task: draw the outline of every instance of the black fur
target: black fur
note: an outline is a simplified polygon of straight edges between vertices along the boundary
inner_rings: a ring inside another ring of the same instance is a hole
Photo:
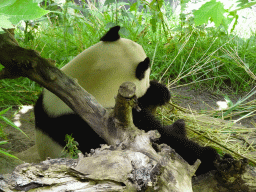
[[[187,138],[186,133],[185,125],[184,121],[183,120],[179,120],[168,126],[163,126],[159,131],[161,135],[161,137],[159,143],[165,143],[172,147],[179,155],[191,165],[193,165],[197,159],[201,159],[201,163],[199,167],[196,172],[196,175],[200,175],[216,169],[214,165],[214,161],[220,159],[219,155],[215,149],[211,147],[203,147],[198,144]],[[179,122],[179,121],[183,121],[183,122]]]
[[[161,137],[157,143],[166,143],[171,147],[190,164],[194,164],[197,159],[201,159],[202,163],[196,173],[198,175],[202,174],[215,169],[213,162],[219,159],[219,156],[215,149],[208,147],[203,147],[192,141],[187,138],[186,133],[185,124],[183,120],[179,120],[172,124],[173,125],[164,126],[156,118],[147,107],[147,105],[153,105],[160,106],[168,102],[171,96],[167,88],[163,85],[151,80],[149,89],[144,96],[138,99],[139,104],[141,111],[139,112],[133,108],[133,119],[135,126],[146,131],[153,130],[158,130],[161,135]],[[55,118],[48,116],[42,106],[42,96],[40,96],[34,108],[36,126],[46,133],[56,141],[63,146],[65,145],[64,140],[66,134],[72,134],[75,139],[79,144],[79,149],[83,152],[90,152],[90,149],[99,147],[99,145],[106,142],[101,138],[90,128],[88,124],[81,119],[77,114],[68,114]]]
[[[110,28],[108,32],[99,40],[101,41],[108,42],[112,42],[117,40],[120,39],[120,36],[118,32],[119,32],[120,28],[120,26],[117,26]]]
[[[168,90],[165,86],[160,84],[155,81],[151,81],[150,86],[148,90],[144,96],[138,99],[141,110],[139,113],[136,109],[133,109],[133,119],[135,126],[146,131],[153,130],[158,130],[161,136],[157,143],[165,143],[171,147],[185,160],[191,165],[194,164],[197,159],[200,159],[202,163],[201,164],[196,172],[196,176],[197,175],[203,174],[215,169],[214,165],[214,161],[220,159],[220,157],[215,149],[208,147],[203,147],[189,139],[187,137],[184,120],[178,120],[171,125],[163,126],[159,120],[158,121],[148,108],[147,105],[155,105],[160,106],[164,104],[169,101],[171,96]],[[159,103],[156,102],[158,98],[159,99]],[[149,99],[151,96],[151,100]]]
[[[150,59],[147,57],[145,60],[139,63],[136,69],[136,75],[135,73],[136,78],[139,78],[137,79],[142,80],[145,76],[145,72],[150,66]]]
[[[146,94],[140,98],[138,99],[140,106],[141,107],[146,108],[149,106],[160,106],[164,105],[170,101],[171,95],[169,91],[166,87],[166,86],[161,84],[154,80],[150,81],[150,86],[147,90]]]
[[[66,133],[67,134],[72,135],[72,136],[79,144],[79,150],[83,151],[84,152],[90,152],[90,149],[100,147],[99,143],[100,144],[105,143],[105,141],[97,135],[81,117],[75,114],[65,114],[61,116],[57,117],[50,117],[46,112],[43,107],[42,102],[43,95],[41,95],[37,101],[35,106],[34,109],[35,119],[35,123],[36,127],[40,129],[42,131],[47,134],[62,146],[65,146],[66,144],[64,141]]]
[[[138,98],[138,104],[141,109],[140,113],[134,109],[132,110],[134,124],[140,129],[147,131],[152,130],[158,130],[162,136],[157,143],[166,143],[185,159],[189,164],[193,164],[199,158],[202,162],[202,163],[196,173],[198,175],[205,173],[211,170],[215,169],[214,164],[213,164],[215,160],[219,160],[220,158],[216,150],[210,147],[203,147],[188,139],[186,133],[185,124],[183,120],[179,120],[173,123],[172,125],[164,126],[156,118],[152,112],[156,107],[161,106],[169,102],[171,95],[168,89],[163,85],[155,81],[151,81],[150,86],[145,94],[140,98]],[[83,152],[90,152],[90,149],[99,147],[99,145],[106,142],[101,138],[90,128],[88,124],[81,119],[77,114],[64,114],[59,117],[52,117],[48,115],[43,106],[42,102],[43,95],[41,95],[37,101],[34,110],[36,127],[48,135],[61,145],[65,146],[64,138],[66,134],[71,134],[79,144],[79,149]],[[141,81],[145,76],[145,72],[150,66],[149,58],[146,58],[145,60],[138,64],[135,75]],[[117,26],[110,29],[101,39],[101,41],[117,41],[120,37],[118,33],[121,27]],[[108,122],[112,124],[112,121]]]

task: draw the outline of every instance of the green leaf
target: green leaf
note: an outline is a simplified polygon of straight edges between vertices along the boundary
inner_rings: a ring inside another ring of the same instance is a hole
[[[110,27],[111,28],[115,26],[116,26],[116,24],[112,22],[108,22],[110,23],[107,23],[105,28],[106,28],[108,31]]]
[[[160,10],[160,9],[163,5],[164,1],[163,0],[159,0],[157,1],[158,5],[158,9]]]
[[[15,3],[17,1],[15,0],[4,0],[0,1],[0,8],[7,6],[9,6]]]
[[[4,151],[0,150],[0,154],[1,153],[5,155],[13,158],[18,159],[17,157],[8,153]]]
[[[137,12],[137,3],[138,2],[134,3],[130,6],[130,11],[134,11]]]
[[[237,9],[233,11],[238,11],[246,8],[250,8],[252,6],[256,4],[256,2],[254,1],[246,4],[242,4],[241,7],[240,7]],[[230,13],[231,13],[231,12],[230,11]]]
[[[153,6],[156,1],[157,0],[152,0],[150,4],[149,5],[151,8]]]
[[[201,25],[205,23],[208,23],[209,18],[210,19],[214,22],[216,27],[217,27],[220,25],[222,21],[225,17],[224,16],[225,11],[224,6],[221,2],[216,2],[216,0],[211,0],[211,1],[206,3],[199,8],[199,9],[194,12],[195,20],[194,18],[195,25]]]
[[[241,7],[242,6],[250,2],[247,0],[237,0],[237,3],[239,3],[237,6]]]
[[[181,0],[180,2],[181,6],[180,4],[181,8],[181,12],[183,12],[184,11],[186,7],[188,2],[190,1],[188,0]]]
[[[0,141],[0,145],[7,144],[9,142],[7,141]]]
[[[130,34],[128,30],[126,28],[122,27],[121,26],[120,33],[123,34],[125,36],[129,36]]]
[[[1,111],[0,112],[0,116],[4,114],[12,108],[10,107]]]
[[[238,15],[235,15],[235,16],[232,23],[232,29],[231,27],[230,32],[233,32],[235,28],[235,27],[238,23]]]
[[[14,28],[14,27],[10,20],[9,21],[9,17],[5,15],[1,14],[0,15],[0,32],[3,32],[3,29],[1,28],[6,28],[6,29],[10,28]]]
[[[224,97],[224,98],[229,108],[234,106],[233,102],[231,101],[227,95],[225,96]]]
[[[38,4],[33,2],[33,0],[18,0],[13,3],[13,0],[11,0],[7,1],[12,3],[6,4],[0,4],[0,10],[0,15],[1,13],[6,16],[7,16],[12,24],[17,24],[19,21],[24,20],[33,20],[41,17],[49,12],[49,11],[43,9],[38,6]],[[3,6],[1,6],[1,5],[5,5]]]
[[[21,132],[26,136],[28,137],[24,132],[11,121],[7,118],[3,116],[0,116],[0,120],[2,120],[8,124]]]
[[[150,22],[152,29],[152,30],[155,34],[156,30],[156,24],[157,20],[153,17],[154,18],[151,18]]]
[[[116,0],[106,0],[104,4],[104,5],[108,5],[116,2]]]

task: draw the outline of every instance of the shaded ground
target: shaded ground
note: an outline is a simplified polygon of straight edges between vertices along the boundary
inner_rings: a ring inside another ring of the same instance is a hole
[[[29,110],[21,110],[17,113],[18,107],[13,107],[13,109],[7,112],[5,116],[7,117],[19,127],[23,132],[27,134],[28,138],[22,133],[16,129],[4,123],[0,120],[0,124],[2,124],[4,128],[5,136],[4,140],[8,140],[9,142],[7,144],[1,145],[1,149],[2,148],[8,149],[9,152],[15,155],[28,149],[35,145],[34,123],[34,118],[33,107],[31,106],[24,106]],[[21,163],[20,161],[16,160],[13,158],[5,156],[0,153],[0,174],[7,173],[13,170],[13,169],[16,165]],[[25,155],[27,155],[31,157],[32,155],[33,154],[29,153]],[[0,140],[2,139],[1,137]]]
[[[216,103],[217,101],[224,100],[224,97],[220,94],[216,94],[206,90],[199,90],[193,89],[186,87],[182,87],[178,88],[172,89],[172,94],[173,92],[172,98],[173,102],[181,106],[189,109],[190,108],[199,112],[200,111],[217,109],[218,107]]]
[[[246,93],[244,94],[239,94],[237,95],[230,93],[218,91],[219,92],[214,92],[210,91],[205,88],[200,89],[202,90],[187,88],[189,87],[180,87],[182,88],[178,88],[172,89],[172,97],[173,102],[179,105],[188,109],[196,110],[198,112],[203,112],[209,110],[215,110],[219,108],[217,104],[217,101],[225,101],[224,96],[227,95],[230,100],[235,104],[240,98],[244,97]],[[256,122],[256,116],[249,118],[240,121],[239,123],[248,128],[255,127],[252,123],[252,122]],[[256,96],[252,96],[249,101],[256,99]]]
[[[25,106],[24,109],[16,113],[18,107],[14,108],[5,115],[14,122],[27,134],[29,138],[14,128],[8,125],[4,124],[4,131],[6,134],[6,140],[8,137],[9,143],[1,146],[9,150],[14,154],[18,153],[18,157],[29,162],[30,156],[33,160],[37,154],[32,154],[31,147],[35,145],[34,122],[34,117],[33,110],[32,106]],[[215,93],[205,90],[197,90],[184,87],[180,88],[172,89],[172,98],[173,102],[183,107],[190,108],[193,110],[199,111],[217,109],[218,107],[216,102],[220,100],[224,101],[224,94],[220,93]],[[7,158],[6,156],[0,155],[0,174],[10,172],[14,168],[16,163],[21,163],[15,160],[14,163],[12,158]],[[243,126],[252,127],[251,120],[256,120],[252,118],[251,119],[247,119],[242,122]],[[229,95],[229,98],[235,103],[240,96]]]
[[[17,153],[23,151],[28,148],[34,145],[35,138],[34,129],[34,119],[33,106],[24,106],[21,110],[17,107],[13,107],[13,109],[7,112],[6,116],[20,128],[23,132],[27,134],[28,138],[22,133],[16,129],[10,126],[5,124],[4,131],[6,134],[7,139],[9,139],[9,143],[4,145],[7,148],[12,151]]]

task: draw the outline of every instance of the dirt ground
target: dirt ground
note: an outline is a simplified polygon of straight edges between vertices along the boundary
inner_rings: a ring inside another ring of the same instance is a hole
[[[9,125],[3,124],[6,136],[3,140],[8,139],[10,143],[0,146],[9,150],[13,154],[17,155],[22,161],[30,162],[32,158],[34,162],[34,160],[39,161],[38,156],[34,149],[35,142],[34,125],[34,121],[33,106],[24,106],[21,108],[15,107],[6,114],[6,118],[7,117],[18,126],[26,133],[28,137],[27,137],[19,131]],[[224,101],[223,93],[215,93],[205,90],[199,90],[182,87],[182,88],[171,89],[172,95],[172,101],[180,106],[193,109],[197,111],[217,109],[218,107],[216,103],[218,101]],[[11,158],[5,156],[0,154],[0,174],[10,173],[15,167],[16,165],[21,163],[21,161],[15,160],[15,161]],[[252,118],[249,120],[245,120],[241,123],[247,127],[253,127],[251,122],[256,120]],[[240,96],[229,95],[229,97],[234,103],[238,100]]]
[[[204,113],[204,111],[215,110],[219,108],[217,104],[218,100],[219,101],[225,102],[224,96],[226,95],[233,103],[234,104],[240,99],[244,97],[245,97],[246,92],[245,94],[241,93],[236,95],[231,92],[233,91],[227,92],[228,91],[223,92],[218,90],[218,92],[216,91],[211,91],[207,90],[207,88],[196,89],[192,89],[188,87],[179,87],[181,88],[176,88],[171,90],[172,94],[172,101],[178,105],[184,107],[188,109],[197,110],[195,111]],[[251,128],[255,127],[252,123],[252,122],[256,122],[256,116],[249,118],[239,121],[239,125],[240,124],[246,127]],[[247,101],[250,101],[254,99],[256,99],[256,96],[254,95]]]

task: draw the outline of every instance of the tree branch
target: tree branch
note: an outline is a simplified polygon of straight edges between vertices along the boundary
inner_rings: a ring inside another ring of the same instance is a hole
[[[162,150],[158,153],[152,148],[151,141],[160,136],[156,131],[150,131],[146,133],[136,128],[133,123],[132,114],[132,108],[136,106],[135,89],[135,85],[127,82],[121,85],[118,93],[114,110],[109,112],[96,101],[96,99],[83,89],[75,80],[67,76],[55,66],[52,60],[42,58],[36,51],[20,48],[17,42],[9,31],[0,35],[0,62],[5,68],[0,73],[0,79],[9,78],[26,77],[36,82],[58,96],[62,100],[85,121],[89,124],[91,128],[109,144],[113,145],[115,150],[101,148],[89,157],[80,158],[77,166],[68,171],[75,173],[77,177],[84,179],[98,181],[106,184],[110,181],[115,185],[121,183],[125,184],[126,189],[139,190],[144,189],[166,191],[192,192],[191,178],[200,164],[199,160],[192,166],[188,165],[185,161],[168,146],[162,145]],[[43,164],[41,168],[36,165],[34,167],[21,165],[12,178],[15,180],[9,184],[6,181],[6,188],[15,186],[19,189],[23,190],[46,186],[56,187],[56,183],[63,181],[59,177],[59,173],[66,175],[67,167],[62,170],[63,166],[57,167],[57,179],[49,183],[48,175],[49,167]],[[17,174],[22,178],[30,178],[29,181],[25,179],[20,183],[22,179],[18,179]],[[2,187],[0,181],[0,192]],[[91,166],[95,167],[92,171]],[[127,168],[122,170],[123,166]],[[112,171],[107,174],[108,171]]]

